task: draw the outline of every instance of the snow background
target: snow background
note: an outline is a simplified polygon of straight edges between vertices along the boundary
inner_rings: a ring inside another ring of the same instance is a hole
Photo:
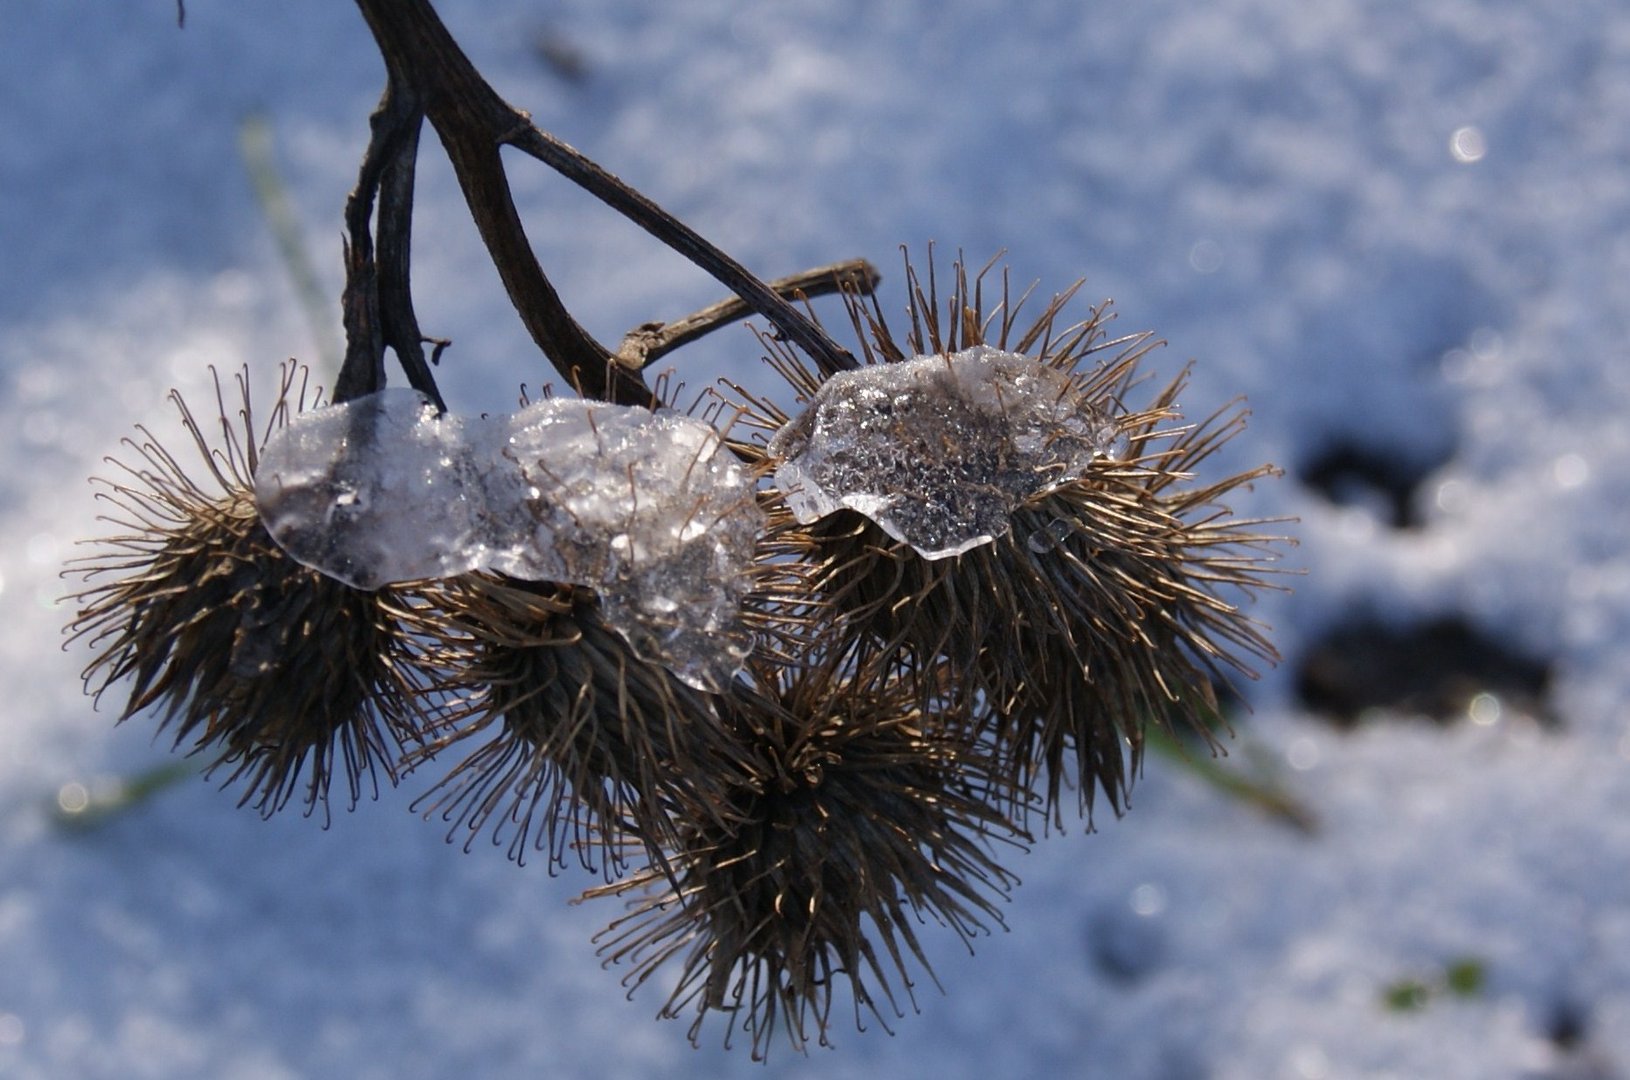
[[[192,780],[93,832],[64,832],[50,814],[60,786],[134,774],[168,758],[141,719],[117,729],[80,694],[81,650],[60,650],[62,565],[75,539],[101,533],[86,478],[138,421],[175,435],[167,388],[204,400],[209,363],[271,383],[277,361],[316,349],[236,147],[244,117],[262,114],[327,294],[338,296],[340,218],[383,71],[355,8],[327,0],[249,6],[194,0],[180,32],[169,0],[86,6],[15,0],[0,19],[0,686],[0,1075],[9,1077],[1092,1076],[1141,1078],[1622,1077],[1630,1074],[1630,619],[1630,426],[1630,17],[1616,0],[1553,7],[1506,0],[1023,4],[835,1],[816,6],[443,0],[443,17],[501,93],[767,277],[858,255],[883,268],[888,310],[902,309],[897,245],[1006,254],[1016,280],[1115,298],[1125,329],[1154,328],[1172,344],[1154,359],[1166,375],[1194,358],[1193,412],[1248,394],[1254,423],[1218,469],[1272,460],[1294,470],[1337,436],[1436,467],[1418,493],[1424,528],[1395,531],[1366,506],[1336,506],[1292,478],[1260,486],[1242,512],[1299,515],[1296,593],[1260,604],[1287,664],[1250,689],[1249,745],[1276,760],[1321,827],[1304,838],[1153,759],[1127,818],[1048,839],[1019,859],[1009,925],[968,957],[949,932],[927,933],[945,996],[926,985],[894,1037],[835,1026],[836,1051],[774,1055],[766,1068],[654,1019],[659,987],[627,1000],[589,941],[614,909],[568,903],[585,881],[511,866],[496,849],[462,855],[406,810],[414,785],[322,827],[295,814],[264,822],[211,785]],[[1344,735],[1296,707],[1292,673],[1317,633],[1360,609],[1394,620],[1455,613],[1553,664],[1554,732],[1514,715],[1446,728],[1385,716]],[[516,384],[548,377],[505,301],[432,142],[426,141],[413,268],[422,326],[453,340],[442,385],[454,409],[512,408]],[[603,339],[716,299],[718,286],[541,167],[517,160],[513,179],[537,249],[573,311]],[[1399,1014],[1380,999],[1401,978],[1431,980],[1462,956],[1486,965],[1485,990]],[[758,348],[742,329],[675,355],[690,385],[753,371]],[[542,32],[580,49],[586,77],[562,80],[537,57]],[[1570,1049],[1549,1037],[1559,1023],[1580,1028]]]

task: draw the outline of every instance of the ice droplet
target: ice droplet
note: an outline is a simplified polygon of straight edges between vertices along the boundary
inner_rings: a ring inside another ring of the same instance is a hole
[[[715,690],[727,682],[751,648],[739,616],[756,539],[764,523],[751,478],[709,425],[680,415],[569,399],[545,399],[511,415],[473,417],[439,416],[423,396],[409,390],[389,390],[297,417],[269,440],[254,477],[259,511],[272,538],[298,561],[361,589],[487,569],[526,579],[585,585],[597,591],[604,616],[642,657],[663,663],[691,685]]]
[[[1045,554],[1052,551],[1066,541],[1076,527],[1073,523],[1063,518],[1054,518],[1040,529],[1030,534],[1026,542],[1030,550],[1038,554]]]
[[[807,408],[772,437],[768,450],[780,463],[774,477],[797,519],[807,524],[845,507],[861,513],[930,560],[957,555],[1008,533],[1012,511],[1028,498],[1082,475],[1093,460],[1114,453],[1118,430],[1112,414],[1083,399],[1070,374],[1033,358],[984,345],[950,355],[926,357],[835,374],[823,384]]]

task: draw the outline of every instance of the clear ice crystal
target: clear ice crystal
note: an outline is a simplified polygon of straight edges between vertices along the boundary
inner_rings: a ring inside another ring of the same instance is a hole
[[[260,515],[273,539],[297,561],[362,589],[486,569],[525,579],[584,585],[597,591],[605,619],[625,637],[638,655],[663,664],[693,686],[719,690],[737,670],[751,647],[739,616],[757,536],[764,524],[751,475],[727,452],[712,426],[680,415],[577,400],[545,399],[507,416],[443,417],[416,391],[393,389],[299,416],[271,438],[260,456],[254,481]]]
[[[769,452],[780,463],[774,477],[798,521],[810,523],[844,507],[859,512],[930,560],[958,555],[1007,533],[1012,512],[1026,500],[1057,485],[1080,477],[1095,459],[1114,455],[1118,428],[1111,413],[1082,398],[1070,374],[1029,356],[977,345],[958,353],[872,366],[831,376],[821,387],[805,410],[771,437]]]

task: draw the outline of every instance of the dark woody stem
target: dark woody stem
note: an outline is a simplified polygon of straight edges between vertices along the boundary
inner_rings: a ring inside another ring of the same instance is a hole
[[[392,82],[371,119],[372,137],[361,167],[358,184],[346,203],[346,284],[342,304],[347,341],[346,356],[333,393],[338,403],[384,388],[384,351],[387,346],[397,354],[412,387],[426,394],[441,410],[446,411],[423,351],[424,342],[413,309],[409,281],[414,171],[423,112]],[[378,200],[378,258],[368,226]]]
[[[558,372],[586,396],[626,404],[653,406],[657,401],[639,373],[651,354],[612,353],[572,318],[534,255],[515,206],[500,154],[508,144],[550,165],[715,277],[739,298],[745,310],[762,315],[827,373],[854,368],[857,362],[791,302],[675,218],[568,145],[536,128],[527,116],[504,102],[476,71],[425,0],[355,0],[377,41],[387,68],[387,89],[374,119],[374,133],[357,188],[347,209],[348,238],[346,308],[347,360],[335,397],[352,396],[383,384],[383,348],[395,349],[414,385],[436,396],[408,295],[408,229],[412,192],[412,159],[421,120],[428,119],[441,139],[473,218],[509,296],[530,335]],[[379,263],[376,268],[365,231],[375,192],[379,194]]]
[[[783,336],[804,350],[826,375],[860,366],[851,354],[839,346],[807,316],[716,246],[573,148],[536,127],[523,117],[524,126],[509,137],[508,143],[546,163],[710,274],[738,297],[752,310],[771,322]]]
[[[628,365],[641,368],[648,367],[665,355],[717,329],[748,316],[752,309],[738,296],[717,302],[678,320],[642,324],[627,333],[617,351],[618,358]],[[809,270],[769,282],[766,287],[778,296],[789,300],[810,299],[820,296],[846,292],[856,295],[870,295],[881,280],[879,272],[866,260],[856,259]]]

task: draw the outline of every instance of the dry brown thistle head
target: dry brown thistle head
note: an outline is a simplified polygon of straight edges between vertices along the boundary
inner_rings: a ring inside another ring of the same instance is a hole
[[[660,1012],[667,1018],[694,1011],[693,1043],[710,1011],[728,1014],[727,1046],[738,1027],[750,1037],[755,1058],[763,1056],[778,1027],[799,1050],[812,1039],[824,1045],[833,1009],[846,981],[859,1025],[871,1014],[885,1027],[912,999],[912,967],[931,975],[915,925],[930,919],[948,925],[965,940],[1003,922],[998,907],[1014,880],[992,857],[994,843],[1024,844],[1025,839],[999,809],[1012,801],[984,752],[922,711],[918,684],[885,664],[830,657],[791,667],[760,662],[718,703],[752,767],[750,780],[731,789],[727,812],[678,822],[678,844],[661,864],[590,896],[645,890],[630,912],[600,935],[603,956],[634,965],[624,982],[637,987],[670,959],[681,967],[677,984]]]
[[[1155,344],[1148,333],[1108,340],[1106,306],[1071,326],[1060,319],[1079,285],[1056,297],[1022,331],[1004,276],[997,304],[985,310],[984,271],[970,279],[958,263],[943,309],[932,267],[925,285],[908,261],[910,331],[903,345],[894,338],[875,301],[852,300],[849,308],[867,364],[889,364],[920,355],[950,355],[980,344],[1025,355],[1069,377],[1067,395],[1078,414],[1110,422],[1113,449],[1063,481],[1043,483],[1012,510],[1003,534],[951,557],[929,559],[858,512],[842,509],[809,526],[816,588],[843,616],[844,634],[936,671],[943,660],[957,700],[965,704],[976,736],[992,738],[1014,791],[1038,790],[1056,822],[1064,790],[1074,785],[1088,817],[1098,790],[1119,813],[1138,765],[1146,722],[1180,720],[1207,732],[1218,720],[1212,684],[1250,671],[1250,658],[1273,662],[1276,654],[1258,626],[1233,601],[1265,585],[1279,538],[1262,532],[1263,521],[1235,518],[1221,501],[1227,494],[1277,470],[1267,465],[1204,486],[1193,483],[1195,468],[1243,427],[1244,411],[1232,406],[1199,423],[1184,423],[1176,406],[1182,375],[1135,410],[1126,403],[1139,383],[1138,364]],[[944,442],[893,448],[924,463],[925,475],[979,474],[989,463],[943,455]],[[790,349],[767,338],[772,363],[804,402],[813,398],[823,382]],[[790,422],[787,414],[761,398],[744,397],[750,424],[772,431]]]
[[[377,795],[379,771],[393,784],[401,746],[421,738],[420,687],[399,622],[408,600],[396,591],[360,592],[296,563],[270,539],[257,516],[251,481],[264,437],[321,395],[307,393],[305,370],[289,365],[264,430],[256,432],[245,371],[237,377],[241,405],[229,411],[217,379],[218,429],[213,440],[178,393],[171,395],[205,468],[199,480],[148,430],[125,442],[134,458],[110,461],[122,474],[100,493],[113,508],[104,519],[125,531],[98,542],[98,552],[75,560],[67,572],[85,580],[70,638],[87,640],[95,655],[83,674],[88,691],[98,697],[127,676],[133,683],[121,720],[153,705],[161,711],[160,728],[173,727],[176,745],[217,755],[210,769],[229,769],[227,783],[243,783],[242,801],[268,816],[299,795],[308,813],[326,802],[333,777],[343,776],[353,806],[368,782]]]
[[[429,643],[424,660],[451,701],[444,734],[410,756],[410,765],[468,740],[484,740],[419,801],[425,813],[452,823],[449,840],[466,833],[466,850],[484,830],[520,864],[531,849],[546,852],[552,866],[563,866],[572,850],[584,867],[614,877],[630,854],[649,854],[671,839],[671,821],[722,806],[729,789],[745,781],[737,743],[722,727],[708,695],[687,685],[663,667],[637,657],[625,639],[602,619],[593,592],[585,588],[471,573],[434,586],[413,625]]]

